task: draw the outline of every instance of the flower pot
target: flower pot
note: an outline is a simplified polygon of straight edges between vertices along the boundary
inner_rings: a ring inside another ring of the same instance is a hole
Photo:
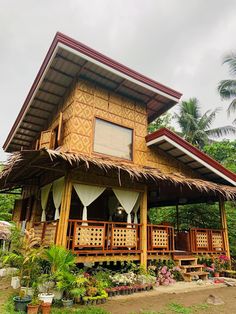
[[[35,305],[29,304],[27,306],[27,313],[30,314],[37,314],[39,309],[40,304],[39,306],[39,304]]]
[[[75,297],[75,303],[77,304],[81,304],[82,302],[82,297]]]
[[[41,306],[42,314],[50,314],[51,310],[51,303],[42,303]]]
[[[219,277],[219,275],[220,277],[219,272],[215,272],[214,275],[214,277]]]
[[[66,307],[72,307],[73,305],[73,299],[62,299],[63,306]]]
[[[26,296],[22,298],[18,297],[20,296],[15,296],[14,298],[13,296],[14,308],[15,306],[15,311],[27,312],[27,304],[31,302],[32,298],[30,296]]]
[[[39,300],[43,302],[44,303],[49,303],[51,304],[54,297],[54,294],[50,293],[40,293],[38,296]]]
[[[63,291],[57,290],[53,290],[52,292],[54,295],[54,300],[57,300],[58,301],[62,299],[63,295]]]

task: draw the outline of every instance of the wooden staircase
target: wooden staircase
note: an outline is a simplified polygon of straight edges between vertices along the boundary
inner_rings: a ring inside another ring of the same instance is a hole
[[[203,271],[204,265],[201,265],[197,264],[197,260],[198,260],[196,257],[188,255],[174,255],[173,259],[174,259],[175,264],[180,267],[182,275],[184,279],[184,281],[190,282],[193,280],[199,280],[197,279],[207,280],[208,278],[208,272]]]

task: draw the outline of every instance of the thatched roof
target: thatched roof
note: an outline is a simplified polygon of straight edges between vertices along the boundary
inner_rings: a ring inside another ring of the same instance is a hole
[[[41,149],[43,150],[20,151],[11,155],[0,175],[0,189],[12,188],[16,187],[23,186],[26,181],[32,179],[41,172],[46,170],[57,171],[65,174],[68,169],[79,168],[84,168],[89,169],[93,166],[103,170],[109,174],[110,171],[116,172],[120,183],[120,179],[124,173],[128,174],[130,178],[139,182],[151,183],[163,181],[182,186],[196,189],[201,192],[213,192],[218,196],[228,200],[236,200],[236,188],[228,185],[222,185],[212,182],[199,179],[188,178],[178,173],[164,173],[156,168],[134,165],[128,162],[116,161],[113,159],[97,157],[91,157],[83,154],[62,152],[48,149]]]

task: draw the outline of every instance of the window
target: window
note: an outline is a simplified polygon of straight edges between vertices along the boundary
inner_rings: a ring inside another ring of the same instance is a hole
[[[106,121],[100,119],[96,119],[95,122],[94,146],[94,151],[100,153],[117,157],[132,160],[132,151],[133,139],[132,141],[133,134],[133,130],[128,128],[123,127]]]

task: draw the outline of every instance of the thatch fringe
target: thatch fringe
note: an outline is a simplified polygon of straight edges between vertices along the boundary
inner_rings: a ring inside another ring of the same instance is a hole
[[[155,168],[138,166],[127,162],[116,161],[113,159],[98,157],[91,157],[83,154],[75,153],[71,153],[45,149],[38,151],[23,151],[12,154],[0,175],[0,188],[3,188],[3,179],[6,183],[8,177],[13,171],[16,172],[23,166],[23,163],[27,162],[25,166],[30,167],[30,162],[35,159],[37,159],[37,163],[43,162],[46,158],[51,160],[51,162],[58,161],[64,161],[74,168],[85,165],[88,170],[92,164],[93,165],[107,172],[110,170],[116,170],[120,181],[121,172],[126,173],[133,179],[144,182],[151,181],[167,181],[176,185],[187,186],[191,189],[196,188],[202,192],[213,192],[222,197],[229,200],[236,200],[236,188],[226,185],[216,184],[216,183],[199,179],[187,178],[180,174],[174,173],[163,173],[159,170]]]

